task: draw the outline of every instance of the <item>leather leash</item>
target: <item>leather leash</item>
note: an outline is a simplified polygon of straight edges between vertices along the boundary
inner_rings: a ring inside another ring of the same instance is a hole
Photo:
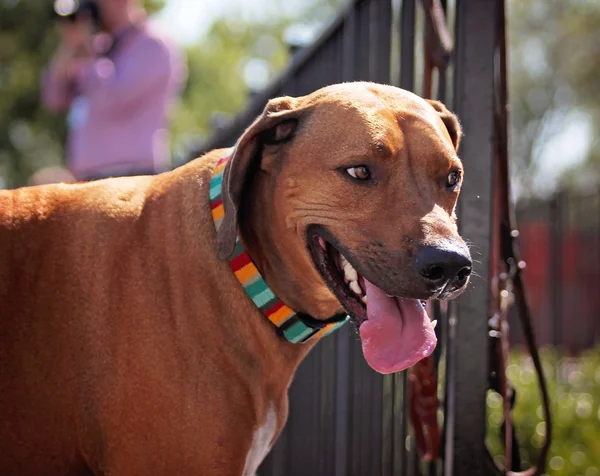
[[[497,63],[494,89],[495,153],[493,226],[492,241],[492,290],[490,316],[490,387],[501,395],[503,402],[504,423],[503,428],[505,455],[505,467],[499,467],[488,452],[488,462],[493,473],[512,476],[538,476],[544,472],[552,435],[552,428],[549,397],[545,379],[533,332],[531,312],[527,299],[522,273],[525,265],[521,258],[517,239],[519,235],[516,225],[514,207],[510,199],[510,182],[508,152],[508,103],[505,0],[498,0],[497,5],[498,10]],[[526,346],[533,362],[542,399],[542,405],[546,427],[545,438],[536,464],[525,471],[521,471],[521,464],[517,440],[513,425],[511,412],[516,400],[516,393],[505,375],[509,350],[509,335],[508,312],[514,304],[519,317],[525,339]]]
[[[508,152],[508,104],[506,58],[506,33],[505,0],[498,0],[497,58],[494,102],[495,140],[494,183],[491,260],[490,333],[490,353],[489,357],[490,377],[490,388],[498,392],[503,399],[505,464],[504,468],[498,466],[488,451],[487,456],[488,467],[492,474],[512,476],[540,476],[544,471],[551,440],[552,430],[549,396],[533,332],[531,314],[521,273],[526,264],[520,258],[514,208],[510,199],[510,186]],[[532,359],[541,393],[546,431],[544,441],[536,465],[522,472],[518,443],[512,422],[511,412],[517,394],[505,375],[509,352],[509,337],[508,312],[514,303],[519,316],[528,350]],[[428,357],[411,368],[409,375],[409,394],[410,416],[419,453],[425,462],[439,458],[440,436],[437,418],[438,401],[436,367],[432,357]],[[444,10],[439,0],[421,0],[426,14],[424,75],[422,96],[428,98],[432,97],[433,72],[436,67],[440,73],[447,68],[453,48],[451,37],[447,29]]]

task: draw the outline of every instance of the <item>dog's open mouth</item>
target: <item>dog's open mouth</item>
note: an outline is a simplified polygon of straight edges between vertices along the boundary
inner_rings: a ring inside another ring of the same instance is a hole
[[[430,321],[422,301],[405,297],[396,297],[390,296],[357,272],[355,268],[334,244],[335,240],[324,230],[319,227],[311,227],[308,232],[308,241],[309,249],[315,265],[327,285],[359,329],[365,359],[373,369],[381,373],[392,373],[406,369],[432,353],[436,345],[437,341],[434,331],[435,323]]]

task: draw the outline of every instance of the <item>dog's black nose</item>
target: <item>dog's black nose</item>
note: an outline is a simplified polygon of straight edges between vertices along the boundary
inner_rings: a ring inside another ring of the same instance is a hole
[[[415,264],[416,268],[422,277],[430,284],[437,288],[446,287],[449,283],[452,290],[461,288],[465,285],[472,270],[472,262],[470,257],[468,251],[457,248],[450,248],[446,249],[430,246],[424,246],[415,254]]]

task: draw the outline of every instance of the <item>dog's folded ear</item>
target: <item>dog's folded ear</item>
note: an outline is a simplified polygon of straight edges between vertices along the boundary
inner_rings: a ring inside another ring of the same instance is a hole
[[[456,151],[458,151],[459,146],[462,135],[462,129],[456,116],[446,108],[446,107],[441,101],[427,99],[427,102],[436,110],[446,127]]]
[[[222,195],[225,214],[218,233],[218,255],[220,259],[225,260],[232,254],[234,250],[242,198],[245,186],[259,166],[263,146],[268,145],[278,144],[291,140],[296,129],[300,117],[304,111],[303,107],[298,107],[297,99],[289,97],[281,97],[268,102],[263,112],[238,140],[233,153],[223,173]]]

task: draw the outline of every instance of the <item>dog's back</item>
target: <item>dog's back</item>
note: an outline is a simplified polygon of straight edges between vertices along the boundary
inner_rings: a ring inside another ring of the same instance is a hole
[[[115,291],[106,286],[117,264],[111,250],[123,245],[122,258],[128,246],[131,223],[141,212],[142,194],[148,178],[77,185],[53,185],[0,192],[0,440],[3,448],[0,452],[0,467],[12,474],[66,474],[84,464],[77,452],[81,423],[75,409],[79,408],[78,400],[85,391],[81,386],[90,334],[85,328],[86,303],[97,303],[99,295]],[[104,314],[100,308],[95,317]]]
[[[92,421],[105,403],[97,401],[96,394],[112,396],[110,388],[99,392],[97,387],[117,378],[115,349],[134,348],[136,339],[148,332],[148,341],[157,340],[166,332],[150,322],[167,313],[168,300],[178,300],[178,289],[169,289],[173,272],[185,274],[188,270],[174,270],[169,262],[182,250],[178,246],[183,243],[201,253],[209,253],[209,242],[214,231],[207,202],[211,157],[206,158],[179,170],[158,176],[110,179],[86,184],[51,185],[0,192],[0,447],[0,468],[3,475],[54,474],[77,474],[88,466],[83,455],[96,453],[96,448],[81,448],[82,440],[93,446],[102,436],[93,433],[96,422]]]

